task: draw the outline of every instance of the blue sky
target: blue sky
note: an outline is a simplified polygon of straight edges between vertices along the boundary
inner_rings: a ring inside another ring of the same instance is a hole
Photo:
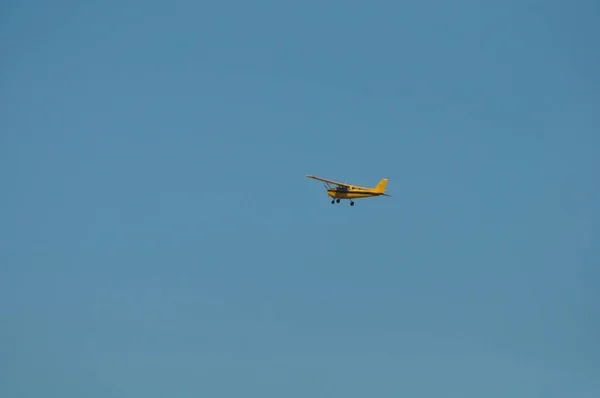
[[[104,1],[3,3],[0,9],[0,175],[3,185],[0,206],[0,395],[8,397],[199,397],[363,397],[367,396],[470,397],[597,397],[600,392],[600,270],[600,157],[600,98],[597,2],[519,1],[299,2]],[[391,197],[331,205],[321,183],[304,178],[307,173],[371,187],[386,176]]]

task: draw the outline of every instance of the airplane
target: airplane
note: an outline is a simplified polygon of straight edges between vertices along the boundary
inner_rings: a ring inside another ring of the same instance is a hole
[[[370,188],[342,183],[310,175],[307,175],[306,177],[324,182],[327,189],[327,193],[332,199],[331,204],[340,203],[341,198],[342,199],[350,200],[350,205],[354,207],[354,203],[353,199],[381,196],[386,196],[391,197],[391,195],[385,193],[386,186],[388,181],[386,178],[381,179],[375,188]],[[332,187],[333,185],[337,187]]]

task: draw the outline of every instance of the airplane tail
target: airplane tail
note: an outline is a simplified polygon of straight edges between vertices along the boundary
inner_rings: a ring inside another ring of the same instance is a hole
[[[385,178],[383,178],[378,184],[375,188],[374,190],[379,193],[384,193],[385,191],[388,180]]]

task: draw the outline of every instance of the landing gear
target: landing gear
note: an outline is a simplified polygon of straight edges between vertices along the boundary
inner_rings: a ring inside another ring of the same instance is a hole
[[[331,204],[340,203],[341,200],[338,198],[336,198],[331,200]],[[350,201],[350,206],[354,206],[355,203],[351,200]]]

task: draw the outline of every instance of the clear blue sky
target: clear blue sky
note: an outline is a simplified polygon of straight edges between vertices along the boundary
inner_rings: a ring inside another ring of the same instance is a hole
[[[600,106],[598,1],[421,1],[357,2],[171,1],[3,2],[0,8],[0,361],[0,397],[347,397],[600,397]],[[392,198],[375,198],[331,206],[322,184],[305,178],[306,173],[372,187],[385,176]]]

